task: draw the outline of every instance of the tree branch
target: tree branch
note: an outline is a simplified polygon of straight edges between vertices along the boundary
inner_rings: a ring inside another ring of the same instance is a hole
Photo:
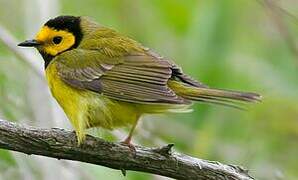
[[[99,138],[87,136],[86,140],[79,148],[77,145],[75,133],[61,129],[54,128],[52,129],[41,129],[27,126],[23,126],[10,122],[4,120],[0,120],[0,148],[21,152],[31,155],[32,154],[39,155],[61,159],[74,160],[104,166],[115,169],[121,170],[125,176],[126,170],[141,171],[165,176],[177,179],[231,179],[235,180],[242,179],[249,180],[254,179],[249,176],[247,171],[237,166],[230,165],[226,165],[216,162],[199,159],[175,152],[171,152],[172,144],[159,148],[151,148],[136,146],[136,151],[132,152],[129,147],[116,143],[107,142]]]

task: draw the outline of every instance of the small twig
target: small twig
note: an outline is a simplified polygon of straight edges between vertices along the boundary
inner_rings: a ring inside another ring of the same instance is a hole
[[[217,179],[222,180],[226,179],[241,180],[249,180],[253,179],[247,172],[238,166],[226,165],[220,163],[199,159],[175,152],[170,153],[173,144],[168,145],[160,148],[151,148],[136,146],[136,152],[132,153],[128,147],[119,143],[115,143],[107,142],[99,138],[87,136],[86,141],[78,148],[75,133],[61,129],[54,128],[52,129],[41,129],[30,127],[21,126],[4,120],[0,120],[0,148],[31,154],[39,155],[61,159],[73,160],[110,167],[111,168],[121,170],[122,174],[126,176],[126,170],[140,171],[169,177],[177,179],[185,179],[189,180],[194,179]]]
[[[19,43],[11,33],[2,26],[0,24],[0,41],[20,59],[23,60],[24,63],[33,70],[33,72],[37,74],[39,78],[43,76],[43,74],[41,66],[39,66],[37,62],[40,61],[34,54],[30,53],[30,51],[24,51],[16,45]]]
[[[126,176],[126,170],[125,169],[121,169],[121,172],[123,176]]]
[[[269,11],[272,19],[279,31],[282,36],[287,44],[289,48],[293,53],[295,57],[295,63],[298,67],[298,48],[288,28],[279,12],[281,12],[285,13],[286,11],[278,6],[276,4],[274,0],[258,0],[258,2],[259,2],[266,7]],[[293,18],[295,17],[289,13],[285,14],[289,16]],[[295,19],[297,19],[296,17]]]

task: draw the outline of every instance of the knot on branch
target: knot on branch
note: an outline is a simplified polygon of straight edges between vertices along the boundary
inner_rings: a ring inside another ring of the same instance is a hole
[[[172,142],[171,144],[169,144],[165,146],[153,149],[153,152],[155,152],[165,156],[170,156],[172,153],[172,149],[174,145]]]
[[[249,175],[249,170],[242,167],[243,166],[233,165],[229,164],[230,168],[231,167],[236,171],[245,175],[246,176],[250,177],[251,179],[255,179],[253,177]]]

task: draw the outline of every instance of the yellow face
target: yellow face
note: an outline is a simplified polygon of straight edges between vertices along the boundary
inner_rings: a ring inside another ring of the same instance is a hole
[[[71,33],[65,30],[58,30],[51,28],[47,26],[43,26],[39,32],[37,34],[35,40],[41,44],[39,47],[38,45],[38,49],[41,50],[50,55],[55,56],[60,53],[72,47],[75,43],[75,36]]]

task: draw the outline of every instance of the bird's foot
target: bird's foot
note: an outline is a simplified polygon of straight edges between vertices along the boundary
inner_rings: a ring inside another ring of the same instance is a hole
[[[131,151],[132,152],[135,154],[136,152],[136,148],[135,147],[131,142],[131,137],[127,137],[124,141],[121,142],[121,144],[126,146],[129,147],[129,148]]]

